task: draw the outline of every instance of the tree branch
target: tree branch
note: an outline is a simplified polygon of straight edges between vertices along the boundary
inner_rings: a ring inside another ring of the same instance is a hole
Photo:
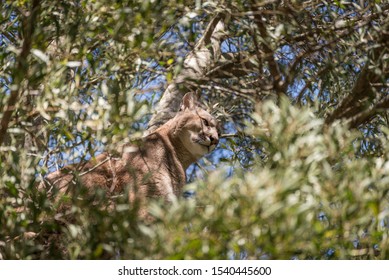
[[[338,119],[349,119],[350,126],[355,128],[364,122],[377,112],[378,109],[384,109],[384,106],[387,104],[386,97],[382,98],[376,96],[377,89],[373,89],[372,85],[381,82],[384,76],[376,74],[373,69],[369,69],[371,63],[367,62],[358,77],[350,93],[342,100],[337,108],[326,118],[325,123],[329,124]],[[375,61],[382,55],[386,53],[387,46],[383,48],[376,48],[371,55],[371,60]],[[385,43],[386,38],[382,38],[381,43]]]
[[[269,35],[263,22],[261,16],[261,12],[256,5],[256,1],[251,1],[251,10],[255,12],[253,14],[255,23],[258,28],[259,33],[262,38],[261,46],[264,52],[263,58],[268,64],[270,73],[273,79],[273,87],[275,91],[279,94],[285,93],[287,86],[282,80],[282,76],[277,63],[274,58],[274,52],[265,41],[266,38],[269,38]],[[254,35],[253,34],[255,40],[255,33]]]
[[[231,78],[236,77],[234,78],[245,76],[254,71],[259,66],[250,60],[251,55],[248,53],[240,52],[238,53],[222,53],[219,60],[215,64],[213,68],[209,72],[205,73],[208,78]]]
[[[219,58],[221,53],[220,48],[221,41],[225,38],[224,14],[217,14],[209,23],[203,35],[197,43],[193,50],[188,54],[184,60],[182,70],[173,81],[168,86],[163,94],[154,114],[150,120],[146,134],[150,133],[171,118],[178,111],[181,100],[184,94],[189,91],[195,91],[197,82],[204,80],[203,78],[212,66]]]
[[[0,123],[0,145],[2,145],[5,139],[5,138],[13,112],[15,111],[16,104],[20,96],[21,92],[20,93],[21,84],[27,72],[28,68],[27,62],[27,58],[30,52],[32,43],[32,39],[35,27],[35,23],[39,8],[40,0],[33,0],[31,8],[30,13],[27,18],[23,25],[24,31],[24,38],[20,54],[18,56],[16,59],[16,66],[14,69],[12,77],[13,77],[13,84],[9,98]]]

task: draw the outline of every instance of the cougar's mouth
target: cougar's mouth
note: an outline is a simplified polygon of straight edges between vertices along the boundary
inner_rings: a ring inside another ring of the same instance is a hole
[[[198,144],[209,149],[210,145],[205,144],[198,142],[196,143]]]
[[[216,148],[217,144],[214,143],[210,140],[200,138],[196,138],[192,140],[194,141],[193,142],[200,145],[204,147],[208,150],[208,153],[212,151]]]
[[[193,142],[199,145],[207,148],[208,150],[210,146],[210,144],[209,144],[205,141],[201,139],[195,139]]]
[[[210,152],[214,150],[216,146],[217,145],[211,144],[200,143],[202,142],[200,141],[196,141],[196,143],[206,148],[207,148],[208,152]]]

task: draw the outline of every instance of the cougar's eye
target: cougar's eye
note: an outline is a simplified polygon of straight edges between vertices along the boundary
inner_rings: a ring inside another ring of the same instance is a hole
[[[204,119],[202,119],[203,123],[205,126],[209,126],[209,124],[208,120]]]

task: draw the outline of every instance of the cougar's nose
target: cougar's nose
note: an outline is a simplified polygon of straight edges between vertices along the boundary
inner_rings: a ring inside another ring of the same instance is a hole
[[[211,145],[215,145],[216,146],[218,144],[219,140],[217,136],[216,137],[212,136],[210,136]]]

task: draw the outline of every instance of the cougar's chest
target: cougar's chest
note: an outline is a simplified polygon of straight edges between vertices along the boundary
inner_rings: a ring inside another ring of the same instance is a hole
[[[133,149],[133,152],[124,155],[121,162],[118,162],[117,168],[120,179],[117,181],[117,185],[131,185],[135,187],[135,191],[142,196],[151,197],[164,197],[168,200],[171,195],[175,196],[179,196],[186,180],[185,171],[182,165],[178,159],[172,146],[162,138],[158,137],[150,137],[137,149]]]

